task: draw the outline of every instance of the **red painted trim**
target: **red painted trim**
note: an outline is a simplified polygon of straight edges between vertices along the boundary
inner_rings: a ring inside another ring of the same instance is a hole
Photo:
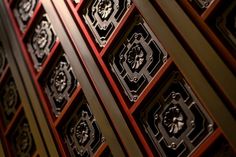
[[[172,59],[169,58],[167,61],[159,70],[155,75],[153,78],[154,79],[150,82],[149,83],[145,88],[138,98],[136,102],[134,103],[130,109],[130,112],[133,113],[135,112],[137,108],[140,104],[145,98],[149,93],[152,88],[157,84],[166,72],[174,63],[173,63]]]
[[[63,119],[67,118],[67,116],[65,116],[68,112],[70,109],[71,108],[73,108],[74,104],[75,106],[77,102],[76,101],[77,99],[76,98],[81,94],[82,90],[81,86],[79,84],[78,86],[71,97],[67,103],[64,107],[61,113],[57,118],[54,123],[56,128],[58,128],[58,127],[63,124],[61,124]]]
[[[218,4],[219,4],[220,0],[214,0],[202,14],[201,17],[203,20],[204,21],[208,18]]]
[[[25,30],[22,35],[22,39],[24,40],[26,35],[29,34],[31,26],[33,25],[33,22],[34,24],[37,19],[38,14],[39,16],[39,12],[41,12],[43,10],[42,3],[39,1],[34,11],[33,15],[30,19],[25,29]],[[19,30],[20,32],[20,29]]]
[[[204,153],[205,152],[210,148],[219,137],[221,135],[221,131],[218,127],[213,133],[214,134],[212,134],[202,143],[200,145],[191,155],[198,157],[198,156],[202,156]]]
[[[100,157],[104,151],[108,146],[108,144],[107,143],[103,143],[94,154],[94,157]]]
[[[218,55],[222,57],[226,65],[236,74],[236,56],[233,56],[230,52],[220,40],[207,24],[204,20],[208,17],[203,17],[203,18],[197,14],[197,13],[187,1],[186,0],[184,1],[178,1],[181,6],[182,6],[184,10],[186,10],[195,23],[204,34],[207,38],[214,46],[217,51]],[[218,0],[216,0],[215,4],[213,5],[218,5]],[[206,16],[206,14],[203,15]]]
[[[6,138],[14,127],[17,122],[17,120],[20,116],[20,114],[23,114],[23,108],[22,104],[20,104],[17,110],[12,119],[8,125],[5,131],[4,130],[4,135]]]
[[[8,73],[9,73],[10,69],[8,63],[0,76],[0,86],[6,78]]]
[[[48,63],[50,63],[52,58],[59,53],[59,50],[58,50],[60,46],[60,42],[58,38],[57,38],[55,43],[52,48],[46,59],[41,67],[41,68],[36,75],[36,79],[39,80],[45,72],[46,66],[47,68]]]

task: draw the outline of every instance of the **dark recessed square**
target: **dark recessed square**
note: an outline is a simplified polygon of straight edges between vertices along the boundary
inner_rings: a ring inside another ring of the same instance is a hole
[[[21,114],[17,120],[17,122],[15,123],[13,131],[9,134],[8,141],[9,143],[12,147],[12,155],[19,157],[29,157],[34,155],[36,151],[36,147],[35,144],[30,128],[28,121],[25,116]]]
[[[215,125],[213,121],[204,108],[199,100],[195,95],[191,88],[181,74],[177,71],[173,71],[165,78],[163,78],[161,84],[160,84],[152,90],[151,94],[141,105],[139,109],[135,112],[135,116],[145,136],[156,151],[160,156],[189,156],[208,136],[214,132]]]
[[[50,21],[46,13],[41,13],[43,14],[39,14],[38,17],[28,33],[26,39],[26,43],[27,49],[32,59],[35,68],[38,72],[40,70],[42,66],[52,49],[56,42],[57,38],[56,34]]]
[[[236,1],[224,0],[226,1],[222,2],[212,15],[211,15],[207,21],[208,24],[218,36],[221,41],[228,47],[234,56],[236,56]]]
[[[131,104],[137,101],[138,98],[147,85],[151,82],[154,76],[161,68],[165,63],[167,61],[168,55],[157,38],[155,36],[147,24],[141,16],[137,15],[131,18],[132,23],[128,23],[128,28],[124,27],[125,29],[125,33],[121,33],[119,38],[116,40],[120,43],[114,43],[115,47],[110,48],[105,55],[104,60],[111,72],[113,77],[120,86],[120,91],[128,101]]]
[[[78,85],[78,82],[68,59],[65,53],[63,53],[49,71],[48,76],[46,76],[46,80],[44,80],[44,89],[48,98],[53,112],[56,117],[60,114],[66,104],[71,97]]]
[[[130,8],[131,4],[132,4],[131,0],[87,0],[82,3],[84,3],[81,9],[82,9],[81,13],[85,22],[85,23],[88,27],[91,33],[100,47],[104,47],[114,31],[115,31],[119,24],[121,20],[125,15]]]
[[[10,72],[8,72],[6,78],[3,82],[1,82],[0,97],[0,107],[4,123],[6,124],[4,125],[8,125],[8,124],[12,119],[17,111],[18,108],[21,102],[16,85],[14,80]]]
[[[69,152],[71,156],[77,156],[82,157],[89,156],[93,156],[100,146],[104,143],[105,139],[102,134],[97,122],[95,118],[85,97],[82,94],[79,99],[78,104],[76,104],[76,109],[74,109],[72,114],[70,114],[68,118],[62,126],[62,136]],[[110,156],[110,152],[103,152],[109,154]]]

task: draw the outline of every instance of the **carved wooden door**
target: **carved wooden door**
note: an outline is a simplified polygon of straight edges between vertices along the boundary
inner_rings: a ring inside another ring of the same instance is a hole
[[[11,33],[7,35],[13,50],[11,58],[13,58],[24,83],[25,90],[28,94],[27,98],[33,102],[29,105],[37,123],[36,129],[31,125],[33,138],[42,140],[36,144],[28,143],[25,137],[18,135],[27,130],[24,118],[16,118],[24,111],[19,110],[18,116],[14,116],[11,128],[13,139],[19,139],[15,145],[8,141],[9,133],[3,129],[2,141],[8,143],[6,154],[18,156],[134,156],[210,156],[235,156],[236,139],[235,114],[236,102],[235,55],[236,39],[235,28],[235,0],[226,4],[221,0],[184,0],[180,1],[152,0],[27,0],[4,0],[1,4],[2,12],[0,17],[9,16],[10,20],[2,20],[6,30]],[[4,91],[11,87],[7,73],[2,81]],[[12,119],[3,115],[3,124]],[[5,64],[0,64],[0,71],[4,72]],[[42,143],[44,151],[37,151]],[[38,129],[40,133],[38,137],[34,131]],[[3,111],[8,112],[9,109],[3,108]]]

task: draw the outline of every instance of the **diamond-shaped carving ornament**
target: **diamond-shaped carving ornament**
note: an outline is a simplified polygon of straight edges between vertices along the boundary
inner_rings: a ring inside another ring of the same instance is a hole
[[[109,39],[111,35],[117,27],[120,21],[125,14],[127,12],[131,5],[131,0],[89,0],[84,3],[86,3],[83,7],[83,12],[82,14],[85,21],[85,22],[90,30],[96,41],[99,45],[100,47],[104,47]]]
[[[47,15],[48,14],[43,14],[40,21],[39,21],[33,29],[33,31],[30,36],[27,43],[27,47],[34,64],[34,66],[36,70],[40,70],[43,64],[51,50],[55,43],[57,37],[51,24]]]
[[[66,145],[71,155],[72,156],[76,156],[81,157],[90,156],[94,155],[94,154],[98,148],[104,141],[104,137],[103,137],[95,118],[93,115],[85,98],[83,97],[80,102],[78,106],[78,108],[75,112],[69,119],[63,128],[63,133]]]
[[[16,156],[23,157],[29,157],[33,156],[33,155],[35,151],[35,145],[29,125],[27,120],[26,120],[24,116],[17,125],[15,130],[13,132],[11,136],[11,140],[14,147],[14,151],[16,155]]]
[[[38,2],[38,0],[17,0],[16,3],[16,4],[13,9],[13,12],[15,16],[21,31],[24,32],[25,29],[30,19],[33,15],[35,9]]]
[[[0,107],[3,113],[3,117],[5,124],[9,123],[9,122],[13,117],[16,112],[20,102],[20,100],[16,86],[13,78],[10,76],[2,87],[0,93],[1,97],[0,98]]]
[[[189,156],[209,135],[213,133],[214,129],[214,123],[193,92],[190,87],[181,75],[177,71],[170,76],[164,84],[163,82],[164,87],[163,87],[148,101],[137,115],[143,127],[144,131],[148,136],[151,140],[153,144],[160,156]]]
[[[139,16],[132,19],[134,23],[125,31],[127,32],[122,39],[119,39],[121,42],[116,48],[107,54],[108,62],[112,72],[114,73],[116,78],[119,82],[122,88],[123,88],[122,92],[127,96],[130,102],[135,102],[143,90],[148,84],[152,79],[157,72],[162,66],[166,62],[168,55],[143,19]]]
[[[67,102],[70,98],[77,86],[78,82],[75,76],[71,66],[65,54],[61,56],[61,57],[53,69],[50,73],[46,81],[45,91],[48,97],[53,111],[56,117],[57,116],[58,116]]]

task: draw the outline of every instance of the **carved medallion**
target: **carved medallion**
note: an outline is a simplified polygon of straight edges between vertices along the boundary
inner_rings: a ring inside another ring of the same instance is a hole
[[[55,116],[58,116],[67,102],[70,98],[77,86],[77,82],[78,83],[68,60],[65,54],[61,56],[61,57],[53,69],[50,73],[46,81],[45,91],[49,99],[50,103],[52,107],[53,113],[54,111]]]
[[[15,155],[21,157],[30,157],[34,154],[35,150],[35,145],[30,129],[28,122],[24,116],[18,123],[17,122],[16,128],[13,132],[11,136],[11,141],[13,145],[14,149]]]
[[[117,27],[120,21],[130,7],[131,3],[131,0],[89,0],[84,3],[86,3],[83,7],[83,17],[86,23],[92,34],[95,38],[96,42],[98,43],[100,47],[104,47],[109,39],[111,35]]]
[[[21,31],[24,32],[26,25],[27,27],[28,22],[33,15],[35,9],[38,2],[38,0],[18,0],[16,3],[16,5],[13,10],[15,16]]]
[[[9,123],[9,122],[13,117],[16,112],[19,105],[20,101],[17,89],[14,81],[12,77],[10,76],[7,80],[2,87],[0,92],[1,98],[0,103],[1,109],[3,113],[3,118],[6,125]]]
[[[224,11],[219,14],[219,16],[217,16],[215,21],[216,23],[216,27],[219,31],[220,33],[227,42],[236,50],[236,1],[231,1],[233,2],[229,3],[228,7],[226,7]]]
[[[153,77],[166,61],[168,56],[166,51],[162,47],[160,43],[151,31],[145,22],[141,17],[138,16],[132,20],[135,22],[126,30],[127,34],[122,36],[126,37],[118,40],[122,42],[120,43],[115,50],[111,50],[111,52],[107,53],[108,62],[112,72],[114,73],[116,78],[120,84],[123,89],[124,93],[128,98],[131,102],[135,102],[143,90],[148,84],[152,79]]]
[[[187,156],[191,154],[209,135],[213,133],[214,129],[214,123],[193,92],[190,87],[181,75],[177,72],[174,72],[163,84],[164,88],[158,89],[158,93],[152,95],[149,101],[145,103],[142,109],[138,112],[137,117],[141,123],[145,133],[146,133],[151,140],[156,150],[160,156]]]
[[[77,109],[73,115],[69,117],[69,119],[63,128],[63,133],[66,145],[72,157],[73,156],[77,156],[81,157],[88,156],[93,156],[96,151],[100,145],[104,142],[104,137],[103,137],[95,118],[94,117],[85,98],[86,97],[83,97],[78,105]]]
[[[52,26],[46,14],[44,14],[41,19],[33,30],[32,34],[28,40],[27,45],[28,50],[32,58],[36,70],[40,70],[40,69],[47,57],[55,43],[57,38]]]

